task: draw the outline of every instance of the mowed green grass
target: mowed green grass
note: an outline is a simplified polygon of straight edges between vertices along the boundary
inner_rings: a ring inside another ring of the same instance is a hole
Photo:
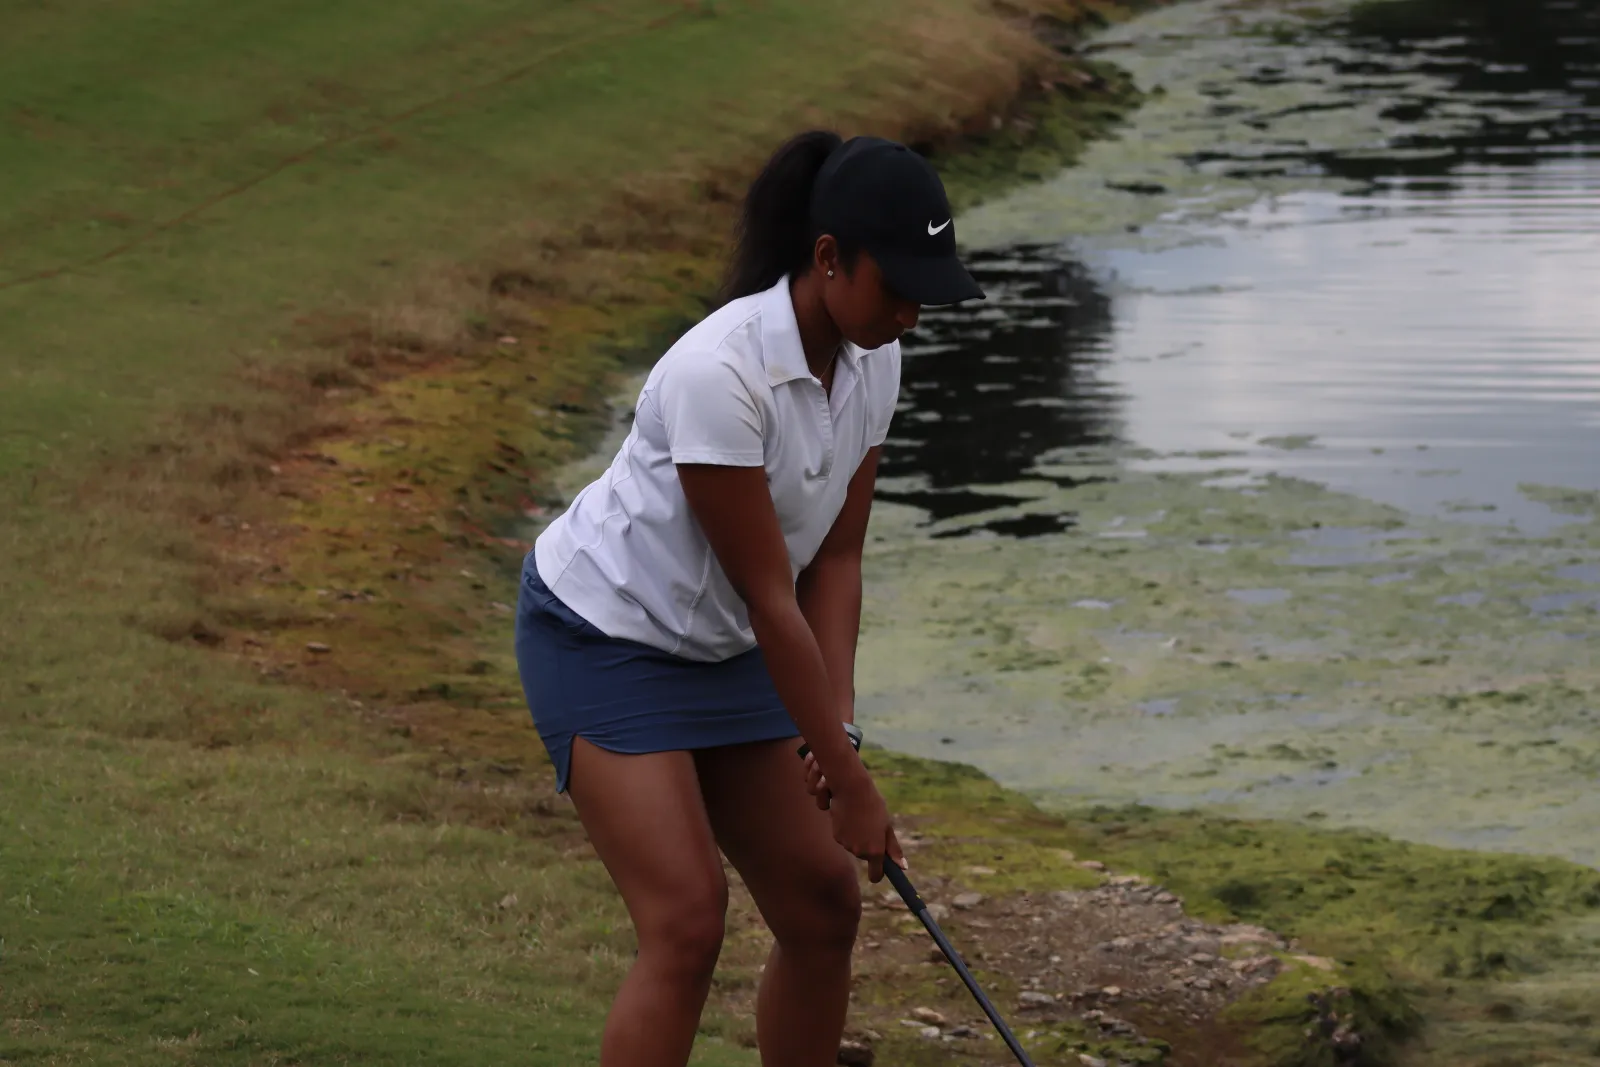
[[[602,216],[619,189],[649,178],[694,176],[711,164],[754,160],[811,115],[936,114],[952,88],[929,82],[929,28],[966,37],[973,65],[997,67],[978,0],[768,0],[555,2],[104,0],[0,7],[0,819],[0,1062],[39,1064],[578,1064],[595,1062],[602,1016],[633,949],[625,915],[599,865],[573,841],[571,816],[508,813],[503,831],[452,823],[453,790],[339,696],[266,684],[215,653],[161,639],[136,621],[153,611],[184,617],[203,561],[194,532],[154,497],[82,491],[107,469],[126,486],[157,469],[185,414],[223,406],[247,421],[277,402],[240,370],[294,366],[315,356],[307,318],[369,315],[451,269],[491,269],[540,234]],[[697,1063],[754,1063],[710,1018]],[[229,722],[227,748],[197,745],[217,720]]]
[[[783,117],[812,102],[836,111],[887,83],[907,92],[918,77],[916,50],[883,48],[912,13],[932,21],[968,3],[909,4],[902,0],[687,3],[624,0],[603,4],[506,2],[216,4],[168,2],[11,5],[0,45],[0,339],[5,387],[0,395],[0,474],[38,465],[54,449],[114,448],[176,402],[213,399],[224,368],[246,356],[270,357],[296,315],[349,302],[359,307],[420,271],[513,244],[528,225],[585,217],[630,178],[748,157],[786,129]],[[25,280],[102,256],[137,241],[110,260],[40,283]]]
[[[189,839],[195,854],[163,844],[156,830],[86,824],[82,814],[60,802],[83,781],[68,770],[39,779],[27,773],[5,775],[7,846],[0,870],[4,893],[6,1031],[0,1040],[3,1062],[248,1064],[261,1062],[477,1064],[487,1056],[514,1063],[569,1063],[586,1018],[568,1019],[560,1003],[528,996],[528,983],[512,981],[506,995],[472,996],[394,945],[410,938],[432,939],[438,932],[395,922],[369,945],[343,944],[305,929],[304,915],[291,925],[251,898],[263,893],[261,864],[245,861],[251,848],[268,848],[312,864],[326,842],[320,830],[261,839],[238,820],[214,829],[231,839],[232,867],[253,880],[232,888],[206,869],[211,843],[203,836]],[[326,889],[356,896],[345,909],[364,910],[361,893],[383,891],[370,883],[423,873],[391,842],[366,840],[339,859],[356,877],[318,879]],[[531,952],[507,945],[507,957],[536,968]],[[416,858],[440,853],[438,843],[412,842]],[[346,825],[342,830],[371,838],[370,827]],[[366,865],[385,871],[376,879],[358,877]],[[395,917],[414,912],[407,900]]]

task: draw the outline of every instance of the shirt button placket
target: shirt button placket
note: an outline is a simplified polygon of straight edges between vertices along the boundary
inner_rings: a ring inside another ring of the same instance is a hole
[[[833,421],[828,396],[820,381],[814,381],[816,392],[815,391],[823,441],[823,455],[820,476],[826,478],[830,475],[834,459]]]

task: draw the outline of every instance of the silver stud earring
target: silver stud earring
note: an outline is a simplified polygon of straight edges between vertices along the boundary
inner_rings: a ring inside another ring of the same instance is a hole
[[[831,278],[834,277],[834,271],[830,269],[827,272],[827,277]]]

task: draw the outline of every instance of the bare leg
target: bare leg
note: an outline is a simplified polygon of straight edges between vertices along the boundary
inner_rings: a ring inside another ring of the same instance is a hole
[[[757,1031],[762,1067],[827,1067],[835,1063],[849,1004],[852,952],[860,915],[859,863],[833,841],[829,816],[818,808],[805,788],[802,763],[793,752],[799,741],[786,740],[703,750],[694,753],[707,809],[719,845],[745,881],[775,940],[758,992]]]
[[[569,792],[592,843],[622,895],[638,935],[639,952],[611,1007],[602,1041],[600,1067],[683,1067],[687,1063],[722,943],[728,888],[699,789],[694,762],[687,751],[626,755],[608,752],[580,738],[574,741]]]

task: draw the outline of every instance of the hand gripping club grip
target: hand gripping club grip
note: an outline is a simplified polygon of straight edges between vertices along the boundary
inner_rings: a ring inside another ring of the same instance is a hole
[[[859,752],[863,736],[863,731],[852,723],[843,723],[842,726],[853,747]],[[810,751],[808,744],[802,743],[798,750],[799,757],[803,759]]]

